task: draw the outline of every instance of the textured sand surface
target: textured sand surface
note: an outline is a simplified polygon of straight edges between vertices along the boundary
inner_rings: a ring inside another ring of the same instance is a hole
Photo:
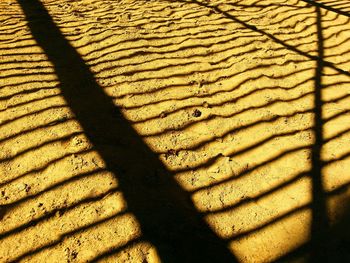
[[[350,191],[350,1],[272,0],[230,0],[226,1],[168,0],[147,1],[129,0],[0,0],[0,262],[268,262],[281,261],[302,262],[322,259],[334,262],[350,261],[349,197]]]

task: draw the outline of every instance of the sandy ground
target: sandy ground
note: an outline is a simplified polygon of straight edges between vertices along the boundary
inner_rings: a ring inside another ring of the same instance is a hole
[[[350,195],[350,39],[350,5],[348,1],[256,0],[208,1],[69,0],[1,0],[0,9],[0,262],[263,262],[302,262],[322,259],[331,262],[350,261],[349,201]]]

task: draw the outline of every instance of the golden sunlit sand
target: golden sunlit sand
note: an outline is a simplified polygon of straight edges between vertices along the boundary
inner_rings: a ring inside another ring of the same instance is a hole
[[[350,5],[349,1],[275,0],[235,0],[231,1],[169,0],[144,1],[132,0],[1,0],[0,5],[0,262],[296,262],[350,262],[350,206]]]

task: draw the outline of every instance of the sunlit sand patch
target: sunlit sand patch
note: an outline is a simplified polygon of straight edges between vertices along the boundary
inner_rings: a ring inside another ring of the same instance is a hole
[[[266,227],[264,229],[253,234],[230,242],[230,247],[232,251],[238,258],[242,262],[272,262],[278,259],[284,255],[294,251],[294,250],[308,242],[310,237],[309,234],[309,230],[311,219],[311,209],[303,208],[273,224]],[[307,257],[301,260],[306,261]],[[284,239],[284,243],[280,241]]]

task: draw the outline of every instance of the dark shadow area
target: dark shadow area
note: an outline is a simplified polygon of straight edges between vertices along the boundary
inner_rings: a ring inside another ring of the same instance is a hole
[[[335,224],[330,227],[329,232],[329,238],[328,243],[333,249],[336,253],[333,254],[332,262],[350,262],[350,223],[349,225],[350,219],[350,201],[347,197],[340,206],[343,211],[340,220]]]
[[[144,239],[156,246],[161,258],[165,262],[233,262],[235,258],[226,247],[226,243],[215,235],[196,211],[188,193],[181,188],[151,150],[146,146],[127,120],[123,119],[111,99],[107,96],[96,82],[93,75],[77,52],[62,35],[45,8],[38,0],[18,0],[24,12],[31,32],[38,44],[44,51],[53,65],[60,84],[62,95],[83,128],[86,135],[93,145],[94,149],[99,153],[106,163],[107,169],[116,174],[119,186],[127,202],[129,211],[134,214],[140,224]],[[123,154],[116,155],[114,151],[104,146],[102,142],[107,140],[118,147],[123,148]]]
[[[307,259],[310,262],[349,262],[350,258],[350,217],[349,200],[348,198],[338,205],[342,212],[336,223],[332,225],[328,225],[326,235],[324,230],[317,234],[320,239],[321,237],[322,242],[318,242],[318,248],[316,239],[312,245],[312,243],[307,243],[303,245],[281,257],[273,262],[292,262],[305,261],[306,257],[304,256],[307,255],[311,252],[311,257]],[[348,191],[347,190],[349,186],[348,184],[333,193],[336,195],[340,192]],[[321,225],[315,224],[314,228]],[[321,261],[317,261],[316,258],[321,259]],[[332,195],[327,194],[327,198]],[[323,240],[326,236],[327,240]],[[324,258],[321,258],[323,254]],[[316,251],[313,249],[317,249]],[[320,249],[324,249],[323,251]]]

